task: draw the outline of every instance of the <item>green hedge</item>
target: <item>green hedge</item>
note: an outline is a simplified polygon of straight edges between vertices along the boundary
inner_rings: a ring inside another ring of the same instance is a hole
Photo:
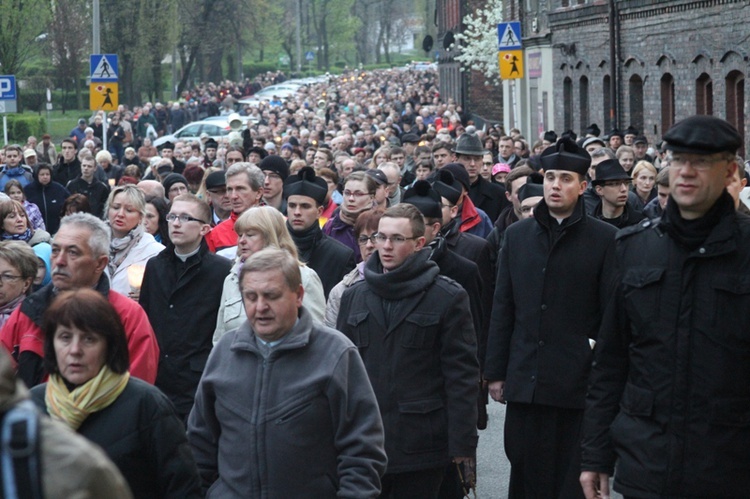
[[[19,96],[20,97],[19,106],[19,110],[41,112],[46,111],[46,96],[37,94],[30,92],[21,92]],[[64,95],[62,90],[53,90],[51,93],[53,108],[55,110],[74,110],[78,109],[78,104],[75,92],[69,92],[67,96]],[[89,103],[89,90],[82,91],[82,103],[84,107],[88,107]]]
[[[9,141],[24,144],[30,135],[36,136],[39,140],[46,131],[46,121],[44,117],[29,115],[20,115],[8,114],[8,129]]]

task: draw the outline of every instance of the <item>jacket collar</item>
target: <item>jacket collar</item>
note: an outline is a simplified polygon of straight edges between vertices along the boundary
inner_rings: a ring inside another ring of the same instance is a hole
[[[281,343],[274,347],[272,356],[277,355],[284,351],[303,348],[309,344],[313,325],[311,316],[304,306],[299,308],[298,321],[286,335]],[[250,324],[249,320],[245,320],[235,332],[230,346],[230,350],[235,351],[247,351],[261,355],[257,338]]]

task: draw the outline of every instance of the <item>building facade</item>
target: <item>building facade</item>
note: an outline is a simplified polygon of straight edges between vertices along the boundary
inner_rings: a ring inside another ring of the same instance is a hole
[[[558,131],[571,129],[579,133],[591,123],[597,123],[604,132],[616,127],[622,129],[632,125],[647,136],[653,145],[673,123],[693,114],[709,114],[726,119],[740,131],[747,151],[750,132],[745,117],[749,111],[745,93],[746,76],[750,70],[750,51],[747,47],[750,36],[750,2],[746,0],[660,0],[551,0],[547,20],[551,41],[554,76],[554,121]]]

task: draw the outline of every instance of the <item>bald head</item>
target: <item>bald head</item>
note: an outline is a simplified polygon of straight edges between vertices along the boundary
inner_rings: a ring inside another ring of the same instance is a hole
[[[152,196],[156,197],[165,198],[165,191],[163,185],[159,182],[155,180],[143,180],[138,183],[137,186],[144,193],[146,197]]]

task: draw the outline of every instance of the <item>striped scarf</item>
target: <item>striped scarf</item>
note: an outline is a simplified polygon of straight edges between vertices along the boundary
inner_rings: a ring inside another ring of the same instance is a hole
[[[110,370],[108,366],[104,365],[96,376],[82,385],[76,387],[73,391],[69,391],[62,377],[58,374],[51,375],[46,387],[45,400],[48,412],[52,417],[65,423],[76,431],[90,414],[104,409],[113,403],[119,396],[125,388],[130,377],[129,371],[122,374],[117,374]]]

